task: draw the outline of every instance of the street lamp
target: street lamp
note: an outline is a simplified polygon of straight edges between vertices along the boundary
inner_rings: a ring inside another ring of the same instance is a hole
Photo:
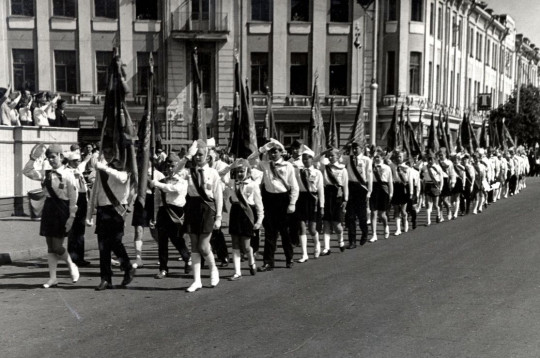
[[[376,77],[377,71],[377,51],[378,53],[377,44],[378,14],[379,0],[356,0],[359,5],[363,8],[366,14],[368,14],[368,9],[373,3],[373,39],[372,46],[373,50],[372,63],[372,78],[370,87],[371,91],[371,101],[370,124],[370,140],[372,145],[376,145],[376,129],[377,107],[377,94],[378,86]]]

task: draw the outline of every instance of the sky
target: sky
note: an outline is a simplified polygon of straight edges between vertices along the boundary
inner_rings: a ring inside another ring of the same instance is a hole
[[[488,7],[493,9],[495,14],[509,14],[515,19],[517,32],[522,33],[531,40],[531,42],[540,47],[540,0],[484,0],[488,5]]]

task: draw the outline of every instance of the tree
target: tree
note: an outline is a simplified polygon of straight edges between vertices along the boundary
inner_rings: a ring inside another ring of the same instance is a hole
[[[508,101],[491,112],[490,121],[497,125],[504,119],[512,137],[517,137],[520,144],[526,144],[532,147],[540,138],[540,89],[531,85],[527,86],[523,85],[520,92],[519,113],[516,113],[517,91],[514,91]]]

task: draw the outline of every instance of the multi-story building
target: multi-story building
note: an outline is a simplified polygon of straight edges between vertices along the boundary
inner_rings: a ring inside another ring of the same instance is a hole
[[[219,145],[227,145],[233,100],[235,53],[240,60],[243,75],[251,88],[256,118],[260,128],[266,107],[267,91],[271,91],[279,138],[286,144],[297,138],[307,138],[312,91],[316,77],[324,117],[328,119],[331,99],[334,98],[341,143],[346,141],[354,116],[359,95],[363,96],[365,115],[371,111],[371,80],[377,81],[377,142],[383,143],[395,101],[408,103],[413,123],[418,121],[420,109],[425,114],[443,109],[449,113],[455,130],[465,110],[477,117],[476,105],[478,93],[491,93],[494,105],[503,103],[520,82],[538,84],[538,50],[525,36],[516,34],[516,25],[511,17],[495,15],[486,5],[470,0],[376,0],[365,10],[361,5],[371,1],[345,0],[165,0],[160,1],[78,0],[7,0],[0,3],[0,17],[6,19],[0,26],[0,87],[12,82],[16,89],[47,90],[60,93],[69,99],[68,117],[95,125],[101,118],[101,104],[113,47],[119,47],[132,93],[127,97],[133,118],[141,118],[145,96],[149,54],[153,53],[165,144],[185,143],[191,136],[191,53],[196,47],[202,79],[203,104],[209,135],[217,138]],[[374,22],[378,24],[376,41],[372,41]]]
[[[471,113],[473,121],[480,123],[484,113],[478,113],[478,94],[490,93],[494,107],[505,102],[518,84],[538,84],[538,52],[523,35],[517,35],[515,21],[508,15],[496,15],[486,4],[468,0],[452,1],[426,0],[382,0],[380,33],[382,37],[378,72],[382,82],[380,88],[381,97],[377,137],[383,140],[395,103],[405,103],[411,108],[411,121],[418,123],[422,112],[423,124],[427,125],[432,112],[444,111],[449,114],[454,135],[464,113]]]

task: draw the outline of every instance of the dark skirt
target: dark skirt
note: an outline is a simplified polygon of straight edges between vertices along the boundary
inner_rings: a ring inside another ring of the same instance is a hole
[[[437,197],[441,195],[441,192],[439,188],[433,183],[425,183],[425,195],[426,195],[433,198]]]
[[[251,222],[247,213],[238,202],[234,202],[231,206],[230,210],[229,219],[229,234],[231,235],[247,237],[252,237],[255,231],[253,227],[257,219],[257,212],[255,206],[250,206],[253,213],[254,219],[254,223]]]
[[[405,184],[400,182],[394,182],[394,189],[393,196],[391,200],[391,204],[394,205],[402,205],[406,204],[409,200],[409,196],[407,192],[407,188]]]
[[[333,185],[327,185],[324,187],[325,199],[325,203],[324,210],[323,221],[338,222],[342,222],[344,217],[342,206],[343,202],[343,195],[338,196],[338,193],[342,193],[341,189]]]
[[[442,187],[440,196],[445,197],[450,196],[451,194],[449,178],[444,178]]]
[[[308,222],[315,222],[318,218],[318,198],[316,193],[300,192],[296,205],[296,209],[295,213],[298,220]]]
[[[40,226],[40,236],[49,237],[64,237],[67,235],[65,229],[66,223],[69,217],[69,201],[47,197],[44,204]]]
[[[95,233],[98,235],[110,236],[112,237],[118,234],[122,234],[123,236],[124,230],[125,222],[124,218],[117,212],[113,205],[109,205],[105,206],[98,206],[96,212],[96,228]]]
[[[154,195],[147,192],[144,207],[144,209],[141,204],[137,199],[135,201],[132,219],[132,226],[136,226],[149,227],[150,222],[154,215]]]
[[[389,210],[391,206],[391,202],[390,200],[388,183],[382,183],[375,181],[373,183],[373,188],[372,193],[370,199],[370,209],[373,211],[385,211]]]
[[[184,225],[180,222],[176,222],[171,218],[170,210],[174,213],[176,217],[182,219],[184,215],[183,207],[169,205],[169,209],[164,206],[160,206],[157,214],[156,227],[159,229],[163,229],[169,232],[176,232],[176,237],[182,237],[184,232]]]
[[[463,183],[461,178],[457,178],[456,182],[453,189],[451,191],[451,195],[459,195],[464,192],[462,191],[464,190]]]
[[[200,197],[186,196],[185,217],[186,232],[189,234],[208,234],[212,233],[216,213],[214,208],[215,204],[208,204]]]

